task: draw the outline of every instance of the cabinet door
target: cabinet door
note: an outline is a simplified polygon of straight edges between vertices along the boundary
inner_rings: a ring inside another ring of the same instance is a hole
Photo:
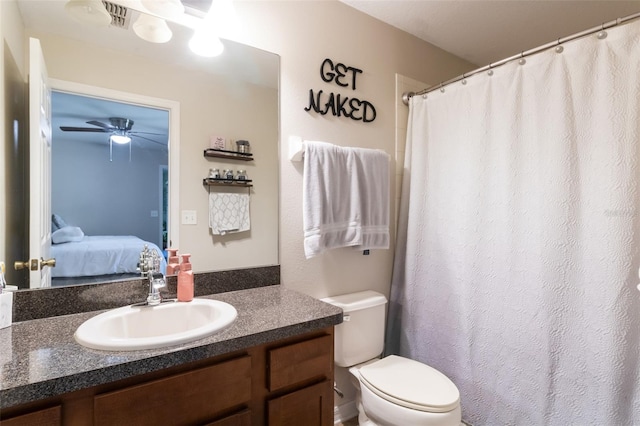
[[[333,416],[333,388],[331,382],[328,380],[302,389],[274,399],[268,402],[268,425],[271,426],[326,426],[333,425],[334,421]]]
[[[226,410],[230,410],[248,403],[251,397],[251,356],[246,356],[203,368],[96,396],[94,400],[94,426],[127,425],[138,425],[189,424],[203,424]]]
[[[308,380],[329,378],[333,376],[333,336],[327,335],[309,340],[269,350],[269,384],[269,390],[273,391]]]
[[[36,411],[26,414],[1,421],[2,426],[61,426],[61,406],[56,406],[50,408]]]

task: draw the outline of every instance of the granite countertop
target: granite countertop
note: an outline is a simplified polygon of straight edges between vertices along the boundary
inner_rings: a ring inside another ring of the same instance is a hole
[[[199,297],[224,301],[234,306],[238,312],[237,320],[228,328],[211,336],[189,343],[160,349],[119,352],[94,350],[81,346],[74,340],[73,333],[86,320],[103,311],[88,312],[20,322],[0,331],[0,410],[6,408],[146,373],[243,349],[342,323],[342,313],[341,309],[279,285],[264,287]]]

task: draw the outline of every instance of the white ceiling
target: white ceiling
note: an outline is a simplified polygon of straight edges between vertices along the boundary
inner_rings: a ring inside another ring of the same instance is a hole
[[[561,0],[552,1],[542,0],[504,0],[500,1],[468,0],[342,0],[340,1],[382,21],[418,37],[479,66],[487,65],[536,47],[625,16],[640,12],[640,0],[626,1],[591,0],[583,1]]]

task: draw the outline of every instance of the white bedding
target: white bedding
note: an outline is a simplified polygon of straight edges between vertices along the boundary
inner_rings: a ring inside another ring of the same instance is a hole
[[[93,276],[128,273],[138,273],[137,266],[140,253],[146,244],[150,249],[154,249],[158,252],[161,262],[160,269],[163,274],[166,270],[166,262],[160,248],[156,245],[134,236],[85,236],[81,241],[58,244],[51,244],[51,257],[56,258],[56,266],[52,269],[52,277],[68,277]]]

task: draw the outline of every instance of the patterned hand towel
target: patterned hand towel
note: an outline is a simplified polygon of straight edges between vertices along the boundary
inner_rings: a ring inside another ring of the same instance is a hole
[[[249,209],[250,203],[250,198],[249,194],[235,194],[211,192],[209,195],[209,225],[214,235],[223,235],[234,232],[241,232],[250,230],[250,213]]]

